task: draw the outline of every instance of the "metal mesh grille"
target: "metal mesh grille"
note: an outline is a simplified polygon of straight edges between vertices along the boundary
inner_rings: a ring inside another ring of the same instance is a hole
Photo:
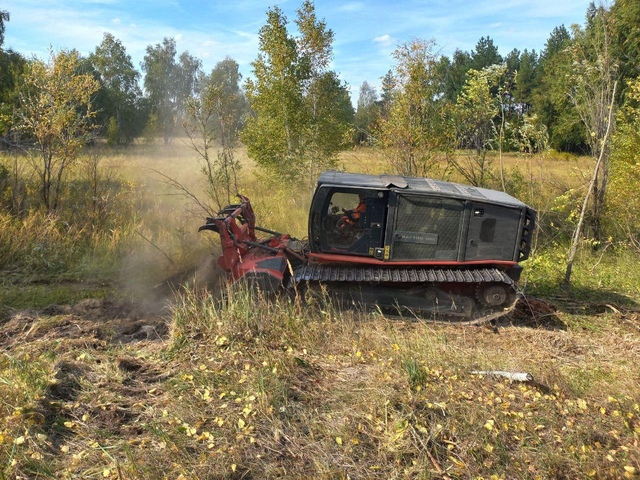
[[[482,216],[474,216],[470,219],[465,260],[503,260],[512,261],[517,260],[517,246],[521,212],[520,209],[493,205],[476,203],[474,209],[482,210]]]
[[[414,196],[399,196],[395,224],[395,231],[393,253],[393,258],[397,260],[428,259],[457,260],[459,241],[460,218],[462,214],[463,204],[460,200],[429,198]],[[410,232],[435,235],[437,241],[433,242],[407,241],[402,239],[402,232]]]

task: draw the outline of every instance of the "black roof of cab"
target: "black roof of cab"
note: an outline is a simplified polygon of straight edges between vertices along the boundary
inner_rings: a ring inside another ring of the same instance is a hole
[[[524,203],[504,192],[482,188],[469,186],[427,178],[397,176],[389,175],[376,175],[358,174],[335,171],[322,172],[318,180],[318,187],[325,185],[348,187],[357,187],[379,189],[385,189],[409,193],[425,194],[485,202],[495,203],[520,207],[526,206]]]

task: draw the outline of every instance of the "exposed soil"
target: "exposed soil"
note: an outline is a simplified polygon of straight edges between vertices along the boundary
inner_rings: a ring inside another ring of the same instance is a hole
[[[558,329],[565,330],[566,326],[558,315],[559,310],[554,304],[542,299],[531,297],[526,297],[519,300],[514,310],[508,315],[496,321],[496,325],[514,324],[518,326],[549,329]]]
[[[66,339],[82,339],[85,343],[93,341],[113,343],[126,343],[144,340],[160,340],[167,337],[170,312],[166,303],[156,303],[147,305],[125,300],[97,299],[86,299],[74,305],[52,305],[40,311],[27,310],[10,313],[0,332],[0,348],[11,349],[14,344],[39,340]]]
[[[174,274],[151,288],[143,285],[120,285],[120,289],[145,300],[105,299],[88,298],[73,305],[51,305],[41,310],[15,310],[5,307],[0,310],[0,349],[11,349],[15,344],[40,340],[64,339],[80,341],[87,345],[93,341],[114,344],[123,344],[146,340],[154,341],[166,339],[169,332],[169,322],[171,314],[171,304],[181,291],[206,288],[211,295],[216,295],[222,291],[226,278],[223,271],[215,264],[214,258],[210,257],[196,267]]]

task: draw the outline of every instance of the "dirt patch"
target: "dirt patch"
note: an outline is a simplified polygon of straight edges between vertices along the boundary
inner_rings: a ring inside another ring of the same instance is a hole
[[[165,309],[166,305],[162,303],[145,304],[137,303],[126,300],[104,299],[85,299],[74,305],[52,305],[42,310],[40,313],[47,316],[64,315],[72,315],[87,320],[101,320],[128,319],[134,321],[150,316],[160,315]]]
[[[518,301],[514,310],[506,316],[497,320],[496,325],[503,326],[508,324],[536,328],[540,328],[552,330],[566,330],[567,326],[558,315],[558,309],[554,304],[542,299],[531,297],[525,297]]]
[[[167,337],[170,312],[166,303],[142,304],[126,300],[104,299],[86,299],[74,305],[52,305],[40,311],[33,310],[13,312],[3,325],[0,334],[0,348],[10,349],[13,345],[40,340],[66,339],[87,342],[127,343],[145,340],[161,340]]]
[[[146,395],[151,386],[162,383],[171,377],[172,373],[166,370],[166,365],[156,365],[147,363],[139,359],[128,357],[121,357],[118,361],[118,369],[123,373],[124,377],[122,380],[119,393],[125,397],[135,397],[138,395]]]
[[[70,401],[74,400],[81,388],[81,382],[86,376],[85,368],[81,365],[73,362],[61,361],[56,366],[55,383],[51,383],[48,388],[46,396],[53,400]]]

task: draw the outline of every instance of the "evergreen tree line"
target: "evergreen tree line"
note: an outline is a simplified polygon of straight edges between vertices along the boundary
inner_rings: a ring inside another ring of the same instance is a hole
[[[482,37],[471,52],[457,50],[449,57],[435,54],[434,44],[427,45],[426,60],[422,70],[424,89],[422,93],[441,108],[446,104],[455,105],[465,93],[477,72],[501,66],[503,71],[490,92],[499,103],[498,112],[493,119],[496,124],[500,121],[500,111],[503,110],[515,138],[508,141],[505,147],[512,151],[524,147],[516,140],[522,128],[530,132],[532,125],[525,123],[527,119],[545,133],[550,147],[558,151],[585,154],[590,154],[589,133],[585,131],[578,112],[571,100],[574,64],[603,59],[599,48],[609,48],[607,54],[612,67],[611,75],[619,79],[620,87],[616,105],[622,105],[628,87],[627,82],[638,76],[640,67],[638,54],[640,31],[640,5],[629,0],[617,0],[609,10],[590,4],[584,26],[574,25],[569,29],[562,25],[554,28],[541,52],[514,49],[503,57],[490,37]],[[384,76],[379,94],[367,81],[361,85],[355,118],[356,141],[368,144],[379,131],[378,122],[385,121],[399,88],[406,91],[406,85],[402,84],[402,72],[398,70],[406,67],[408,61],[405,55],[404,65],[391,70]],[[401,48],[418,49],[415,41],[396,50],[396,58]],[[533,145],[526,148],[537,148]]]

